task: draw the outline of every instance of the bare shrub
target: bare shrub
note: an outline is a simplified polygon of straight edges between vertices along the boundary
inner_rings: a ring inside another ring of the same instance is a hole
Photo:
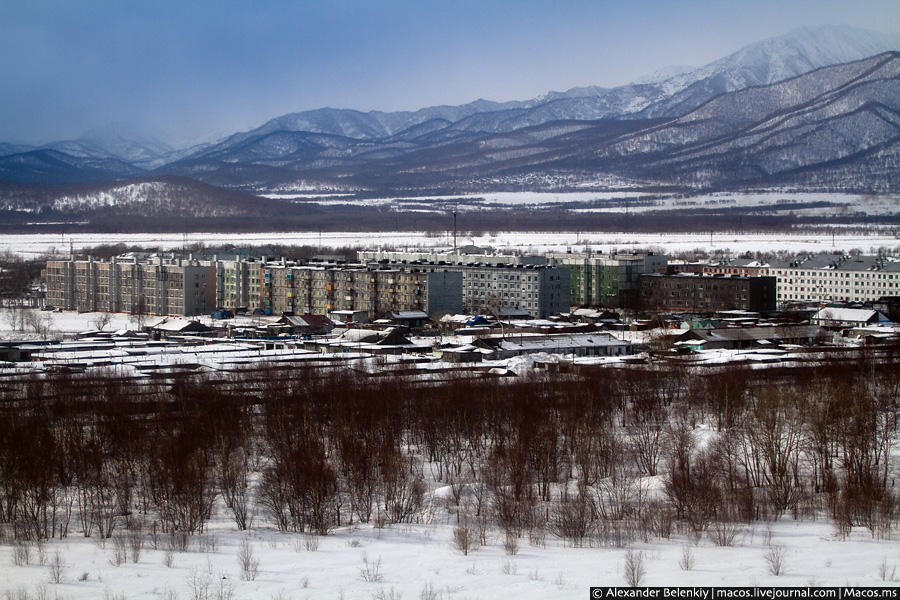
[[[112,566],[120,566],[127,561],[127,543],[125,534],[119,532],[115,532],[112,537],[113,546],[112,551],[112,556],[109,561]]]
[[[455,550],[466,556],[471,551],[475,549],[477,545],[476,538],[476,533],[472,527],[465,523],[454,527],[452,543]]]
[[[518,553],[519,545],[518,539],[516,536],[512,535],[507,532],[504,536],[504,552],[508,555],[515,555]]]
[[[693,570],[695,563],[695,557],[691,546],[686,544],[682,548],[682,553],[678,563],[681,570],[685,571],[689,571]]]
[[[361,557],[362,565],[359,570],[360,576],[363,581],[370,582],[379,582],[383,579],[383,575],[381,572],[381,564],[382,560],[380,556],[375,560],[369,560],[366,553],[364,551]]]
[[[574,497],[565,492],[552,507],[549,523],[549,528],[552,533],[575,547],[581,547],[584,540],[594,531],[597,511],[589,496],[581,490]]]
[[[626,554],[625,559],[624,572],[626,583],[630,588],[642,587],[646,572],[643,552],[636,552],[629,550]]]
[[[14,566],[21,566],[30,565],[33,558],[32,548],[30,544],[23,542],[16,542],[13,547],[12,557]]]
[[[164,551],[163,560],[163,564],[170,569],[173,565],[175,552],[170,549]]]
[[[241,571],[240,578],[244,581],[254,581],[260,572],[260,561],[254,554],[251,544],[247,540],[243,540],[240,545],[237,557],[238,563]]]
[[[206,535],[197,536],[196,541],[198,551],[204,553],[215,553],[218,549],[218,540],[216,536],[211,534],[204,534]]]
[[[733,522],[717,521],[711,524],[707,532],[709,538],[715,545],[720,547],[733,546],[737,540],[741,532],[742,528],[739,524]]]
[[[48,566],[49,575],[51,583],[60,584],[63,580],[67,569],[67,565],[60,552],[56,551],[50,558]]]
[[[773,544],[768,546],[764,554],[764,558],[767,564],[767,569],[770,575],[779,576],[785,573],[786,569],[786,551],[783,545],[777,544]]]
[[[506,575],[515,575],[517,572],[517,565],[515,561],[503,560],[501,563],[501,572]]]
[[[896,563],[890,567],[885,556],[879,566],[878,574],[881,580],[895,582],[897,581],[897,567]]]
[[[185,532],[174,532],[165,538],[165,549],[175,552],[185,552],[189,549],[190,543],[190,536]]]
[[[434,588],[433,584],[429,581],[425,583],[425,584],[419,594],[419,600],[439,600],[441,596],[440,592]]]
[[[132,562],[135,563],[139,562],[144,543],[144,537],[143,533],[144,527],[143,522],[137,521],[132,524],[127,536],[129,548]]]
[[[311,534],[309,535],[305,535],[303,539],[303,546],[307,551],[314,552],[319,549],[320,541],[320,536]]]

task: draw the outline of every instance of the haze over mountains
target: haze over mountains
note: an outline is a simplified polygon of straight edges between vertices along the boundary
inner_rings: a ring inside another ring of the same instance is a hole
[[[23,195],[21,185],[93,184],[163,176],[187,177],[214,186],[249,192],[350,192],[364,195],[473,192],[493,190],[671,189],[684,191],[785,187],[796,189],[863,192],[898,192],[900,181],[900,37],[841,26],[797,30],[787,35],[759,42],[701,68],[666,73],[617,88],[586,87],[551,93],[530,100],[500,103],[481,100],[459,106],[436,106],[408,112],[367,112],[329,108],[282,115],[254,129],[199,147],[174,149],[145,135],[114,128],[93,131],[78,140],[55,143],[39,148],[0,143],[0,180],[5,180],[6,210],[17,210],[10,203],[11,193],[38,198],[33,189]],[[39,210],[19,202],[19,210]]]

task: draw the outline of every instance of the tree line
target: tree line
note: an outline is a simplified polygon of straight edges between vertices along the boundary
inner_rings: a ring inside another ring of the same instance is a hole
[[[550,534],[571,545],[626,545],[636,540],[666,538],[678,531],[727,543],[744,524],[781,518],[830,520],[843,536],[853,527],[866,527],[875,537],[889,537],[900,523],[896,450],[900,393],[900,348],[889,348],[877,355],[862,350],[857,358],[786,369],[756,370],[740,366],[697,369],[676,362],[619,368],[598,368],[521,378],[461,378],[447,384],[328,368],[262,367],[225,376],[190,375],[139,382],[115,373],[59,374],[3,380],[0,398],[0,527],[6,539],[29,541],[77,535],[106,539],[121,531],[184,540],[203,532],[215,510],[225,511],[239,530],[268,525],[282,531],[326,535],[344,525],[426,522],[439,518],[456,519],[454,538],[461,549],[486,541],[492,531],[500,534],[509,552],[524,538],[538,545]]]

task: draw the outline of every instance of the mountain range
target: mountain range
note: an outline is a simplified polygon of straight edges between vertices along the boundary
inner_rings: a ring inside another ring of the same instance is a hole
[[[79,139],[35,147],[0,143],[0,179],[8,183],[0,191],[0,208],[16,211],[8,193],[17,185],[40,186],[158,180],[163,188],[186,177],[212,186],[253,193],[342,191],[361,195],[475,192],[488,190],[669,189],[689,191],[787,187],[796,189],[898,193],[900,184],[900,36],[831,26],[802,29],[752,45],[701,68],[671,70],[616,88],[586,87],[551,93],[530,100],[499,103],[482,100],[459,106],[436,106],[408,112],[368,112],[327,108],[278,116],[255,129],[200,146],[176,149],[144,135],[115,128],[94,131]]]

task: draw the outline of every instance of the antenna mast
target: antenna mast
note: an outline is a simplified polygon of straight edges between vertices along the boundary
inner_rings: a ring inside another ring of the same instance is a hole
[[[455,254],[457,251],[457,206],[455,204],[453,214],[453,248]]]

